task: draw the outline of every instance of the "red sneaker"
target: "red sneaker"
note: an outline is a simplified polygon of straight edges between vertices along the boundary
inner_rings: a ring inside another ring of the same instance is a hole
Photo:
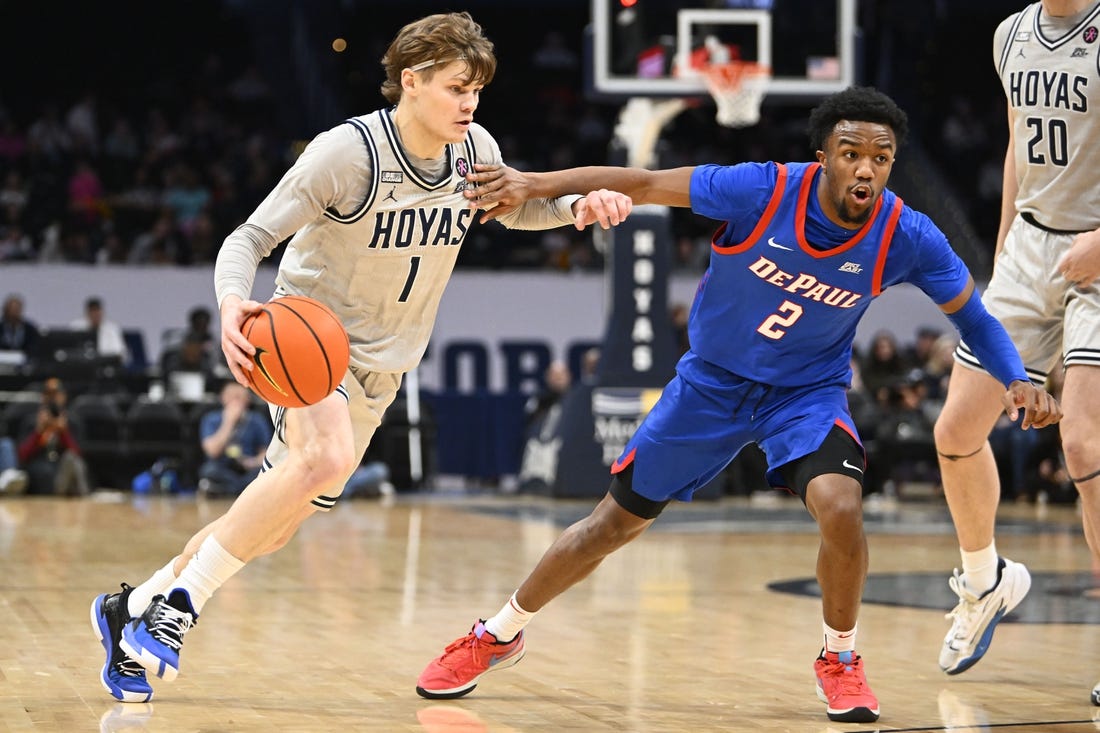
[[[519,662],[525,653],[524,636],[522,630],[511,642],[501,643],[485,628],[483,621],[478,621],[467,635],[456,640],[447,646],[443,654],[428,665],[418,679],[416,691],[420,696],[431,699],[445,699],[461,697],[473,690],[483,673],[508,668]]]
[[[827,715],[830,720],[837,722],[873,722],[879,719],[879,705],[865,678],[861,657],[850,651],[836,653],[824,652],[816,660],[814,666],[817,682],[817,697],[827,703]]]

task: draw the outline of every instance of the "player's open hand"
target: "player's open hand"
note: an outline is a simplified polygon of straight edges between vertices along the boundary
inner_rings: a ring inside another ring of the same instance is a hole
[[[228,295],[221,304],[221,345],[228,366],[236,381],[246,387],[250,385],[244,373],[253,369],[252,357],[256,350],[241,332],[241,326],[247,317],[262,310],[264,304],[251,300],[243,300],[234,295]]]
[[[1032,427],[1039,428],[1056,423],[1062,418],[1062,410],[1057,400],[1044,389],[1037,387],[1029,382],[1017,380],[1011,383],[1002,398],[1006,413],[1015,422],[1021,410],[1024,412],[1019,426],[1025,430]]]
[[[1058,271],[1071,283],[1079,287],[1089,287],[1100,275],[1100,232],[1090,231],[1079,234],[1075,237],[1069,249],[1062,255],[1057,265]]]
[[[523,172],[505,165],[475,164],[474,170],[466,175],[467,182],[474,184],[474,188],[469,188],[463,193],[470,202],[470,207],[485,210],[479,220],[482,224],[514,210],[520,205],[534,196],[529,179]]]
[[[589,192],[584,198],[575,201],[573,208],[575,217],[574,224],[579,231],[585,229],[589,224],[598,223],[604,230],[621,223],[630,215],[633,203],[630,197],[619,192],[605,189]]]

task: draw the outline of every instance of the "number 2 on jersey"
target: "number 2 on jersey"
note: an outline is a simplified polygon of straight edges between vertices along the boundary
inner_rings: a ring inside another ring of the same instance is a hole
[[[803,313],[802,306],[785,300],[779,307],[777,312],[768,316],[757,329],[759,333],[774,340],[782,338],[786,333],[784,329],[791,326]]]

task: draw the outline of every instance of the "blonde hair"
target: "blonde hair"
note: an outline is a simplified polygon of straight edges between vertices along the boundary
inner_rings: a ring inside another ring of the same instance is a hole
[[[467,68],[465,83],[487,85],[495,74],[497,62],[493,45],[483,34],[481,26],[474,21],[468,12],[429,15],[407,25],[398,32],[382,59],[387,79],[381,86],[382,95],[392,104],[399,103],[402,94],[401,75],[403,69],[417,66],[428,81],[436,69],[455,60],[463,59]]]

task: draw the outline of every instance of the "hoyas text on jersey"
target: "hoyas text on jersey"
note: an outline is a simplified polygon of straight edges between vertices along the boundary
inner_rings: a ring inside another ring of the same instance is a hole
[[[461,245],[475,211],[468,208],[457,210],[451,207],[394,210],[376,212],[373,230],[373,238],[367,247],[378,249],[434,246]]]
[[[1062,71],[1048,71],[1030,70],[1021,72],[1015,71],[1010,73],[1009,84],[1009,93],[1011,105],[1015,108],[1032,107],[1041,107],[1055,109],[1063,109],[1076,112],[1088,112],[1086,90],[1089,78],[1078,75],[1072,75]]]

